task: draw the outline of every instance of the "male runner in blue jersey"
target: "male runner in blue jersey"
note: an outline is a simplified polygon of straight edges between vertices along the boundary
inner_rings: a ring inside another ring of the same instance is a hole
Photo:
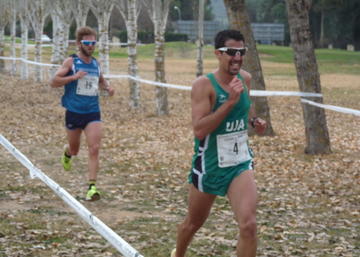
[[[237,257],[255,257],[257,245],[256,228],[256,207],[257,195],[253,169],[253,156],[248,144],[248,124],[254,127],[255,131],[260,134],[264,132],[266,127],[266,122],[254,115],[254,110],[251,106],[251,101],[249,96],[251,76],[248,72],[241,69],[243,60],[246,50],[244,36],[237,30],[226,30],[218,33],[215,39],[215,54],[219,62],[218,68],[212,73],[198,78],[192,85],[191,99],[192,111],[192,124],[195,137],[195,145],[191,171],[189,175],[190,186],[188,204],[188,213],[183,223],[179,225],[178,229],[176,249],[172,250],[171,257],[184,257],[186,250],[197,230],[203,225],[209,214],[214,201],[217,195],[228,197],[240,231],[237,247]]]
[[[78,52],[65,60],[50,83],[52,87],[59,87],[64,86],[64,94],[62,97],[62,105],[66,110],[65,117],[65,121],[68,143],[61,158],[61,162],[65,170],[71,170],[71,157],[78,154],[80,146],[81,133],[84,131],[88,148],[89,161],[88,162],[88,175],[89,185],[86,196],[86,200],[94,201],[100,199],[100,194],[95,185],[99,166],[99,150],[102,133],[101,118],[99,102],[99,87],[107,91],[111,97],[114,93],[114,90],[104,78],[100,70],[100,66],[96,59],[92,57],[96,43],[96,32],[92,29],[88,27],[80,27],[76,33],[76,41],[78,48]]]

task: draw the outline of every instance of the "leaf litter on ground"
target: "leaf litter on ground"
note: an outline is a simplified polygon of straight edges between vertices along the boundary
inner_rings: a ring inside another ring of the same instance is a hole
[[[167,256],[175,245],[177,224],[181,222],[186,214],[187,202],[187,177],[190,166],[193,148],[193,135],[191,130],[190,97],[189,92],[169,90],[170,115],[161,117],[155,116],[154,87],[141,85],[142,107],[136,111],[129,109],[127,84],[122,81],[112,81],[117,92],[113,98],[101,97],[104,126],[101,154],[101,165],[97,187],[103,192],[103,200],[96,202],[83,202],[86,186],[87,151],[83,137],[80,153],[74,160],[74,169],[70,172],[63,171],[59,161],[65,141],[63,122],[64,110],[59,105],[62,89],[52,89],[47,85],[18,79],[0,74],[0,132],[9,140],[39,168],[85,205],[94,214],[144,255],[158,257]],[[305,141],[300,99],[294,98],[269,98],[273,126],[276,133],[273,137],[251,136],[250,143],[255,153],[257,187],[259,195],[257,216],[259,244],[258,256],[360,256],[360,145],[359,118],[326,110],[332,150],[332,154],[310,156],[303,153]],[[81,219],[48,188],[41,181],[29,179],[28,171],[2,148],[0,157],[0,256],[121,256],[114,248]],[[238,231],[227,198],[218,198],[207,222],[197,234],[190,248],[189,256],[234,256]],[[277,78],[270,83],[272,91],[282,87],[282,82],[290,84],[296,89],[296,79]],[[357,109],[356,103],[336,98],[337,104]],[[173,80],[181,84],[182,78],[174,73]]]

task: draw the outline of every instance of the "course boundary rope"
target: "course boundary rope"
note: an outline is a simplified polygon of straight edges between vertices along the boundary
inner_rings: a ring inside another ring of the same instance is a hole
[[[261,97],[270,96],[289,96],[308,97],[312,97],[321,98],[324,96],[320,93],[303,92],[289,91],[280,91],[258,90],[251,90],[250,93],[251,96]],[[119,75],[105,74],[104,77],[108,79],[129,79],[143,83],[157,86],[182,90],[190,91],[192,87],[188,86],[171,84],[154,81],[144,79],[125,74],[126,75]],[[348,108],[329,105],[321,104],[308,100],[302,98],[301,102],[322,108],[353,115],[359,116],[360,111],[358,110]],[[27,60],[23,58],[16,58],[0,56],[0,59],[7,60],[19,60],[28,63],[36,65],[55,67],[59,67],[61,65],[41,63]]]
[[[121,253],[126,257],[144,257],[136,250],[129,244],[87,209],[70,194],[45,174],[41,170],[34,166],[32,162],[9,142],[5,137],[0,134],[0,143],[21,163],[29,170],[31,179],[38,178],[44,182],[48,186],[66,203],[84,220],[91,226],[100,234]]]
[[[360,111],[358,110],[351,109],[349,108],[341,107],[330,105],[325,104],[317,103],[316,102],[305,99],[301,99],[301,102],[304,103],[308,104],[325,109],[326,109],[338,112],[360,116]]]
[[[144,79],[125,74],[126,75],[119,75],[105,74],[104,77],[110,79],[131,79],[143,83],[157,86],[182,90],[190,91],[192,87],[188,86],[171,84],[154,81]],[[251,90],[250,92],[251,96],[289,96],[312,97],[322,97],[322,94],[318,93],[305,92],[287,91],[277,91],[255,90]],[[0,59],[9,60],[16,60],[35,65],[45,66],[52,67],[58,67],[61,65],[53,64],[49,64],[36,62],[27,60],[23,58],[18,58],[6,57],[0,56]]]

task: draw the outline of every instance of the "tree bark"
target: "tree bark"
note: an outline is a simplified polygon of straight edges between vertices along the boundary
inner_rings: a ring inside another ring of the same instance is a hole
[[[90,10],[90,8],[87,0],[77,0],[75,1],[70,1],[70,6],[73,12],[73,15],[75,18],[77,28],[79,28],[85,26],[86,26],[86,22],[89,10]]]
[[[5,42],[5,27],[7,24],[9,20],[9,14],[10,16],[8,2],[2,1],[0,1],[0,56],[4,56]],[[5,62],[4,60],[0,60],[0,72],[4,71],[5,67]]]
[[[287,0],[286,2],[289,22],[290,36],[294,53],[294,57],[300,91],[309,92],[321,93],[320,77],[313,45],[309,22],[309,11],[311,4],[311,0]],[[310,154],[327,154],[331,152],[330,146],[330,142],[325,113],[324,109],[306,104],[302,104],[303,115],[304,117],[306,141],[305,153]],[[311,98],[308,99],[320,103],[324,102],[322,98]]]
[[[138,72],[137,59],[137,36],[138,32],[137,23],[137,19],[140,7],[138,0],[127,0],[125,5],[125,1],[118,2],[117,6],[122,16],[125,21],[128,36],[127,40],[128,48],[128,74],[136,78]],[[137,81],[129,78],[128,82],[130,90],[130,107],[136,109],[140,107],[140,88]]]
[[[61,54],[60,45],[61,37],[60,35],[62,30],[61,26],[61,22],[59,17],[55,11],[53,11],[55,10],[51,11],[51,16],[53,24],[53,40],[52,38],[53,43],[51,59],[51,63],[54,64],[60,64],[61,62]]]
[[[200,0],[199,3],[199,8],[198,27],[198,31],[197,50],[197,72],[196,76],[198,77],[202,75],[203,75],[203,55],[204,37],[203,39],[204,31],[204,10],[205,0]]]
[[[43,28],[45,19],[46,11],[46,0],[34,0],[28,2],[28,16],[35,33],[35,62],[37,62],[41,63],[41,37],[43,32]],[[43,78],[41,66],[37,65],[35,67],[35,78],[36,82],[41,82]]]
[[[26,61],[28,58],[28,46],[27,48],[28,40],[28,31],[29,21],[25,20],[27,19],[26,16],[24,16],[20,15],[21,29],[21,58],[25,59]],[[23,80],[27,80],[28,78],[28,64],[25,62],[21,62],[21,79]]]
[[[73,13],[72,9],[68,8],[70,4],[73,0],[63,0],[61,1],[54,1],[54,7],[52,13],[53,13],[52,17],[54,17],[55,26],[56,30],[57,42],[54,42],[53,47],[59,48],[56,50],[54,50],[54,54],[56,54],[53,59],[55,64],[61,64],[64,60],[67,53],[68,40],[70,39],[68,37],[69,33],[68,33],[73,17]]]
[[[5,39],[4,35],[5,31],[5,24],[3,27],[0,23],[0,56],[4,56],[5,43]],[[4,60],[0,59],[0,72],[3,72],[5,69],[5,64]]]
[[[320,28],[320,40],[319,44],[321,48],[325,46],[325,40],[324,27],[325,15],[325,11],[322,9],[320,12],[321,17]]]
[[[91,0],[91,9],[98,21],[99,39],[99,50],[100,62],[102,65],[102,70],[104,74],[108,74],[110,70],[109,53],[109,25],[110,17],[115,3],[111,0]]]
[[[28,18],[26,0],[19,0],[17,1],[18,9],[18,15],[20,20],[21,34],[21,50],[20,57],[26,60],[28,59],[28,45],[27,47],[28,41],[28,33],[30,25],[30,22]],[[26,80],[29,78],[28,63],[24,62],[21,62],[21,71],[20,76],[22,80]]]
[[[155,81],[166,83],[165,76],[165,35],[164,37],[166,27],[170,4],[173,0],[152,0],[150,4],[147,0],[143,0],[143,2],[147,7],[152,21],[154,25],[155,49],[155,54],[154,58],[155,64]],[[166,115],[169,113],[168,106],[167,88],[156,86],[156,110],[158,115]]]
[[[245,0],[224,0],[228,15],[229,16],[230,26],[233,29],[240,30],[245,38],[245,43],[248,47],[248,52],[247,52],[244,64],[244,68],[250,72],[252,76],[253,83],[252,84],[252,88],[259,90],[266,90],[265,83],[262,71],[260,60],[256,46],[256,44],[251,27],[251,25],[247,11],[246,12]],[[251,97],[255,107],[256,115],[267,121],[267,127],[264,134],[269,136],[274,135],[274,133],[271,122],[270,111],[269,105],[266,97]],[[251,129],[250,134],[254,133]]]
[[[11,52],[11,56],[12,58],[16,58],[16,29],[17,13],[15,5],[15,2],[11,2],[11,19],[10,24],[11,42],[11,47],[10,45]],[[17,69],[16,64],[16,60],[12,60],[11,65],[11,75],[14,76],[16,75],[16,71]]]
[[[155,35],[155,43],[156,41],[155,49],[155,79],[156,81],[166,83],[165,74],[165,42],[164,35],[158,32]],[[156,89],[156,110],[158,115],[167,115],[169,112],[168,107],[167,88],[157,86]]]

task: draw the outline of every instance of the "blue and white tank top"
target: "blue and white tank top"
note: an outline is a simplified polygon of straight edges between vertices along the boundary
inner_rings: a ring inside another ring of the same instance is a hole
[[[68,110],[72,112],[79,113],[83,114],[88,113],[100,112],[98,87],[99,87],[100,68],[98,63],[96,59],[93,57],[90,63],[86,63],[75,54],[71,56],[73,59],[73,64],[72,68],[66,76],[70,76],[74,74],[79,71],[84,71],[88,73],[82,78],[78,80],[73,81],[69,83],[64,86],[64,94],[62,97],[62,106]]]

